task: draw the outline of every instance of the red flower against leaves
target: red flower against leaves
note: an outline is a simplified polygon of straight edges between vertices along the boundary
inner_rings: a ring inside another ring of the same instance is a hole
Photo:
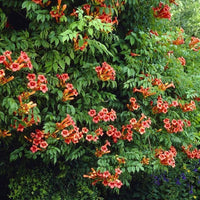
[[[117,118],[116,113],[112,108],[110,112],[109,112],[107,108],[103,108],[97,113],[96,114],[96,110],[92,109],[87,113],[92,117],[93,117],[93,122],[96,123],[100,122],[101,121],[107,122],[108,121],[113,121]]]
[[[5,72],[2,68],[0,71],[0,85],[3,85],[9,82],[14,79],[14,76],[11,76],[7,78],[5,76]]]
[[[61,87],[65,88],[63,92],[62,102],[63,101],[73,100],[75,95],[76,97],[78,94],[77,90],[75,88],[74,90],[73,84],[69,83],[67,83],[65,82],[69,79],[69,75],[66,73],[60,75],[58,74],[56,75],[59,80],[59,82],[58,86]]]
[[[56,75],[60,82],[59,81],[59,86],[64,87],[66,87],[66,82],[69,78],[69,75],[66,73],[60,75],[58,74]]]
[[[28,82],[27,86],[28,88],[34,91],[38,91],[39,90],[43,92],[44,93],[46,93],[48,90],[46,83],[47,83],[47,80],[44,75],[38,75],[37,80],[36,79],[36,75],[34,74],[28,74],[26,78],[30,81]]]
[[[154,86],[158,86],[159,89],[164,91],[169,88],[171,87],[175,88],[174,84],[172,83],[174,82],[168,83],[166,83],[164,84],[161,79],[156,78],[152,80],[152,85]]]
[[[155,92],[151,92],[149,87],[147,88],[143,88],[145,87],[141,86],[140,89],[135,88],[134,87],[133,92],[139,92],[143,94],[144,98],[148,98],[146,97],[154,95],[157,93]]]
[[[77,34],[76,38],[73,38],[74,43],[74,47],[75,51],[79,50],[83,51],[87,46],[88,45],[88,41],[87,40],[89,39],[87,35],[84,36],[82,40],[83,40],[83,42],[82,46],[79,46],[79,42],[78,35],[80,34]]]
[[[160,36],[159,35],[157,32],[157,31],[150,30],[150,33],[156,36]]]
[[[140,54],[137,54],[132,52],[129,54],[133,57],[140,56]]]
[[[78,94],[77,90],[73,88],[73,85],[69,83],[66,84],[66,88],[63,92],[62,102],[63,101],[73,100],[75,95],[76,97]]]
[[[65,142],[65,143],[70,144],[71,142],[75,144],[79,142],[79,140],[83,138],[84,133],[83,131],[79,131],[78,127],[77,126],[73,126],[73,127],[67,129],[63,129],[61,133],[62,136]]]
[[[176,0],[169,0],[169,3],[176,4],[174,5],[178,6],[178,3],[176,3]]]
[[[186,112],[195,110],[196,108],[195,102],[191,100],[191,102],[189,103],[183,104],[183,105],[179,103],[179,105],[183,112]]]
[[[152,110],[154,114],[161,113],[167,113],[168,111],[169,106],[168,102],[164,101],[164,103],[161,96],[159,96],[157,101],[157,105],[152,108]]]
[[[62,0],[58,0],[58,4],[55,8],[54,6],[53,8],[50,12],[51,17],[55,18],[57,23],[61,22],[60,21],[60,18],[64,16],[65,15],[64,12],[67,7],[67,6],[65,3],[62,7],[61,4]]]
[[[146,120],[142,120],[146,118],[146,117],[142,112],[141,117],[138,121],[134,118],[133,117],[130,121],[130,125],[132,126],[132,129],[140,133],[141,135],[145,133],[146,129],[146,128],[150,128],[151,123],[151,119],[149,118]]]
[[[90,14],[90,10],[91,6],[89,4],[85,4],[84,6],[83,4],[83,9],[86,13],[88,16]]]
[[[1,130],[0,128],[0,138],[3,137],[4,138],[12,135],[11,134],[10,132],[6,130]]]
[[[68,116],[66,118],[61,121],[63,122],[58,123],[60,122],[56,123],[56,129],[58,130],[62,130],[69,126],[75,126],[75,122],[73,120],[70,115],[66,115]]]
[[[154,114],[161,113],[166,113],[168,112],[168,108],[173,107],[177,107],[179,105],[177,101],[174,101],[170,104],[166,101],[163,102],[162,97],[160,96],[158,96],[157,103],[157,105],[152,108],[152,110]]]
[[[184,40],[183,36],[179,36],[177,39],[172,42],[174,45],[180,45],[185,43]]]
[[[116,188],[121,188],[122,184],[123,185],[121,181],[117,178],[119,178],[119,174],[121,174],[121,170],[118,168],[115,169],[115,175],[113,175],[108,171],[103,172],[97,171],[92,168],[90,169],[93,171],[88,174],[90,175],[83,175],[83,177],[87,178],[92,179],[94,180],[92,184],[93,185],[94,185],[98,182],[100,182],[105,186],[109,186],[111,189]]]
[[[3,64],[7,70],[15,72],[21,70],[23,68],[29,68],[31,70],[33,66],[32,65],[30,59],[26,53],[26,52],[21,51],[21,53],[17,60],[15,60],[14,63],[11,57],[12,52],[8,51],[6,51],[2,54],[4,55],[0,55],[0,64]]]
[[[183,145],[182,148],[184,153],[186,153],[188,158],[195,159],[200,159],[200,149],[198,149],[196,148],[191,151],[190,149],[192,148],[192,145],[188,145],[187,148],[187,150]]]
[[[200,46],[196,45],[200,43],[200,39],[196,37],[191,37],[191,40],[189,44],[189,48],[195,51],[198,51],[200,48]]]
[[[102,68],[101,66],[97,66],[95,69],[95,70],[97,73],[98,78],[103,81],[114,80],[115,80],[115,71],[108,63],[104,62],[102,64]]]
[[[160,163],[163,165],[172,166],[174,169],[175,165],[175,161],[174,157],[176,157],[177,153],[175,148],[172,146],[171,146],[169,151],[165,151],[161,149],[156,149],[155,152],[155,157],[159,158],[160,159]]]
[[[168,5],[164,5],[161,1],[159,4],[159,7],[154,8],[153,6],[152,10],[153,8],[153,13],[154,17],[159,18],[165,18],[171,20],[171,16],[170,9],[171,9]]]
[[[188,120],[184,120],[184,121],[180,119],[178,120],[173,119],[170,123],[170,120],[167,118],[166,118],[162,121],[164,122],[164,126],[168,133],[174,133],[181,132],[183,131],[184,123],[185,121],[186,125],[186,126],[190,126],[190,121]]]
[[[95,130],[95,134],[91,135],[92,134],[88,134],[86,137],[86,140],[90,142],[91,141],[92,141],[96,142],[99,138],[99,136],[103,136],[104,135],[103,130],[102,128],[99,128]]]
[[[130,99],[130,104],[127,104],[128,109],[131,111],[137,110],[140,106],[136,103],[136,99],[132,97]]]
[[[181,57],[176,58],[180,61],[181,65],[185,66],[186,64],[186,60],[182,57]]]
[[[38,4],[43,7],[46,6],[48,6],[51,2],[52,1],[48,1],[44,4],[43,5],[43,0],[31,0],[35,3]]]
[[[122,133],[121,132],[117,130],[118,129],[113,126],[114,125],[109,125],[108,129],[106,133],[109,137],[112,137],[113,141],[116,143],[118,139],[121,139],[122,135]]]
[[[32,102],[34,101],[31,101],[27,103],[23,103],[22,100],[22,96],[20,95],[19,94],[18,98],[20,105],[19,110],[18,108],[17,113],[21,116],[25,114],[29,114],[32,109],[38,105],[35,103]]]
[[[66,144],[70,144],[71,142],[75,144],[79,142],[83,137],[84,134],[88,132],[88,129],[85,127],[84,126],[80,132],[79,129],[76,125],[74,121],[71,117],[70,115],[66,115],[68,116],[60,122],[56,123],[56,131],[53,131],[55,132],[51,134],[52,137],[57,138],[58,138],[57,135],[58,132],[61,131],[61,136],[63,137],[64,141]]]
[[[32,141],[32,147],[30,149],[32,152],[33,153],[37,152],[39,149],[40,151],[46,149],[48,147],[48,143],[45,140],[45,136],[44,132],[38,129],[37,130],[36,128],[35,133],[31,133],[31,138],[33,138],[28,140],[31,141]]]
[[[98,149],[97,148],[95,153],[96,157],[101,157],[105,154],[111,153],[110,152],[110,150],[108,150],[107,146],[111,146],[110,142],[107,140],[106,139],[106,143],[100,148],[100,150]]]

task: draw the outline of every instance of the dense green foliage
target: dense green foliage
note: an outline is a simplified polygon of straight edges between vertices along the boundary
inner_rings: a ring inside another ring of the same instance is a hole
[[[160,1],[128,0],[58,1],[33,1],[29,0],[17,1],[13,0],[5,1],[0,1],[0,102],[0,163],[2,170],[1,175],[9,180],[9,198],[14,199],[125,199],[158,199],[163,198],[161,193],[169,188],[165,184],[160,188],[154,187],[154,193],[150,193],[148,184],[152,184],[152,175],[163,174],[172,178],[180,168],[187,164],[192,155],[188,150],[188,145],[193,144],[191,151],[199,145],[199,126],[200,118],[199,107],[200,87],[199,83],[200,79],[199,73],[200,67],[199,46],[200,40],[191,45],[191,36],[199,37],[197,27],[191,28],[191,21],[186,23],[185,14],[192,12],[189,5],[180,0],[178,6],[167,0],[163,1],[163,6],[169,4],[172,10],[168,11],[166,17],[157,17],[157,13],[153,10],[159,6]],[[107,177],[94,173],[103,182],[92,186],[91,168],[102,173],[109,171],[111,175]],[[188,198],[188,190],[183,188],[170,199],[176,199],[182,192],[184,198]],[[143,189],[149,196],[142,196],[139,189],[140,183],[144,184]],[[95,110],[101,114],[104,107],[103,119],[90,113]],[[12,164],[19,165],[17,176]],[[172,155],[162,160],[160,156],[168,153]],[[198,151],[193,157],[200,159]],[[114,190],[111,184],[112,181],[116,183]],[[133,192],[126,193],[129,187]],[[9,57],[11,53],[5,51],[11,51],[12,62]],[[8,64],[2,60],[6,57]],[[172,120],[174,124],[169,127]],[[172,16],[168,13],[175,12]],[[187,150],[183,151],[182,145]],[[102,128],[104,135],[100,133]],[[183,12],[184,7],[188,8]],[[199,15],[194,19],[198,20]]]

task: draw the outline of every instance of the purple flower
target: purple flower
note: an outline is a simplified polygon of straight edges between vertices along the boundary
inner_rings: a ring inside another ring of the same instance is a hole
[[[199,170],[196,168],[192,171],[197,172]]]
[[[156,180],[154,183],[159,186],[160,184],[159,180]]]
[[[186,177],[184,173],[182,173],[181,176],[182,179],[185,180],[186,180]]]
[[[169,180],[164,174],[163,176],[163,180],[167,182],[169,182]]]
[[[158,176],[154,176],[155,181],[156,180],[160,178]]]
[[[189,193],[192,194],[193,194],[193,186],[191,186]]]
[[[175,180],[176,180],[176,184],[179,185],[181,185],[180,181],[177,177]]]
[[[198,180],[197,183],[200,184],[200,176],[198,176]]]

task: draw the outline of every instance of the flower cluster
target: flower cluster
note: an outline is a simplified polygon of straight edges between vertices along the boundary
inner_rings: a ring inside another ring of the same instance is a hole
[[[75,95],[76,97],[78,94],[77,90],[75,89],[74,88],[72,84],[70,83],[66,83],[66,79],[67,80],[69,79],[69,75],[66,73],[60,75],[58,74],[56,75],[59,80],[59,85],[57,86],[65,88],[65,89],[63,92],[62,102],[63,101],[73,100]]]
[[[160,36],[159,35],[157,31],[150,30],[150,34],[152,34],[156,36]]]
[[[34,124],[38,125],[37,124],[39,121],[40,123],[40,120],[38,116],[36,122],[33,112],[33,108],[37,106],[37,104],[32,102],[33,101],[27,102],[29,103],[24,103],[23,100],[27,100],[29,97],[30,96],[36,92],[34,91],[31,92],[23,92],[20,96],[19,94],[18,98],[20,105],[17,111],[14,112],[13,115],[16,116],[20,117],[20,119],[22,122],[22,124],[20,123],[17,125],[15,120],[15,124],[10,126],[14,127],[13,128],[17,129],[17,131],[23,132],[24,130],[24,128],[32,126]],[[27,116],[28,115],[30,116]]]
[[[102,121],[106,122],[109,121],[113,121],[117,118],[116,113],[112,108],[110,112],[109,113],[107,108],[103,108],[97,113],[99,114],[97,114],[95,109],[91,109],[88,113],[92,118],[93,116],[93,122],[95,123],[99,123],[97,122]]]
[[[117,187],[115,188],[121,188],[122,184],[123,185],[121,181],[118,179],[120,174],[123,172],[119,169],[121,168],[116,168],[115,171],[115,175],[110,175],[112,174],[108,171],[103,172],[103,173],[99,171],[97,171],[92,168],[90,169],[93,171],[88,174],[90,175],[84,175],[82,176],[90,179],[92,179],[95,181],[91,184],[94,185],[98,182],[103,182],[101,183],[105,186],[108,186],[113,189],[113,188]]]
[[[171,42],[175,45],[180,45],[185,43],[184,38],[182,34],[183,32],[184,34],[184,31],[181,27],[179,34],[179,35],[176,40],[175,40]]]
[[[43,92],[44,93],[46,93],[48,90],[46,83],[47,83],[47,80],[44,75],[38,75],[37,80],[36,82],[36,75],[34,74],[29,74],[28,73],[27,78],[29,81],[29,83],[27,85],[28,88],[34,91],[38,91],[39,90]]]
[[[189,44],[189,48],[195,51],[198,51],[200,49],[200,45],[199,48],[197,44],[200,43],[200,39],[196,37],[191,37],[191,40]]]
[[[75,126],[75,122],[74,121],[71,117],[70,115],[66,115],[68,116],[66,118],[62,120],[63,121],[59,123],[58,121],[56,124],[56,129],[59,131],[64,129],[69,126]]]
[[[181,65],[185,66],[186,64],[186,60],[182,57],[181,57],[176,58],[180,61]]]
[[[193,151],[190,151],[190,149],[192,146],[193,145],[188,145],[187,149],[183,146],[182,145],[183,152],[187,154],[188,158],[196,159],[200,159],[200,149],[199,151],[196,147]]]
[[[97,6],[95,6],[95,11],[90,13],[91,9],[90,11],[90,5],[87,4],[83,5],[83,10],[87,13],[85,14],[94,16],[94,18],[99,19],[100,19],[102,23],[108,23],[112,25],[116,23],[117,25],[118,23],[117,17],[115,17],[113,21],[112,16],[111,4],[107,6],[107,5],[103,3],[103,0],[102,3],[101,3]],[[106,11],[109,10],[109,12]]]
[[[124,125],[122,125],[122,129],[123,130],[119,131],[113,125],[109,125],[108,129],[106,133],[109,137],[112,137],[114,143],[117,143],[118,139],[126,140],[130,141],[129,142],[133,140],[133,130],[134,130],[140,133],[140,134],[144,134],[146,130],[146,128],[150,128],[151,121],[149,117],[147,120],[143,121],[144,117],[145,119],[146,117],[142,112],[142,115],[140,119],[138,121],[134,118],[133,117],[130,121],[130,124]]]
[[[60,22],[60,18],[64,16],[65,15],[64,12],[67,7],[67,6],[65,3],[61,8],[61,4],[62,0],[58,0],[58,4],[55,8],[54,6],[53,8],[50,12],[51,17],[55,18],[57,23]]]
[[[23,68],[29,68],[31,71],[32,67],[33,67],[29,57],[28,56],[25,52],[21,51],[21,53],[17,60],[13,61],[11,57],[12,52],[10,51],[6,51],[2,54],[4,55],[0,55],[0,64],[2,63],[6,68],[6,69],[11,71],[14,72],[21,70]]]
[[[0,71],[0,85],[3,85],[14,79],[14,76],[11,76],[8,78],[5,77],[5,72],[2,68]]]
[[[106,0],[91,0],[96,4],[101,4]]]
[[[153,9],[153,13],[154,17],[159,18],[165,18],[171,20],[171,16],[170,9],[171,9],[167,4],[165,5],[164,6],[162,2],[160,2],[159,5],[159,7],[151,8]]]
[[[149,165],[149,162],[150,158],[146,158],[145,155],[141,161],[142,164],[145,165]]]
[[[156,149],[155,152],[155,157],[159,158],[160,159],[160,163],[163,165],[172,166],[174,168],[175,166],[175,162],[174,157],[176,157],[177,153],[175,148],[172,146],[171,146],[169,151],[165,151],[161,149]]]
[[[116,23],[117,25],[118,23],[117,17],[115,17],[113,21],[112,18],[112,14],[111,13],[107,14],[104,12],[103,13],[98,15],[96,18],[101,20],[102,23],[108,23],[112,24],[112,25]]]
[[[162,97],[160,96],[158,96],[157,103],[157,105],[152,108],[152,110],[154,114],[161,113],[166,113],[168,112],[168,108],[174,106],[172,107],[177,107],[179,105],[177,101],[173,101],[172,104],[168,105],[170,104],[166,101],[163,102]]]
[[[191,124],[189,120],[183,120],[185,121],[178,119],[180,120],[176,120],[174,119],[170,122],[171,121],[167,118],[166,118],[162,121],[164,122],[164,126],[168,133],[174,133],[181,132],[183,131],[184,123],[185,122],[187,126],[190,126]]]
[[[99,128],[95,130],[95,134],[93,135],[89,134],[86,136],[86,140],[90,142],[91,141],[92,141],[96,142],[99,138],[99,136],[103,136],[104,135],[103,130],[102,128]]]
[[[34,124],[38,124],[39,121],[40,123],[40,119],[38,116],[37,118],[35,117],[34,116],[32,108],[36,106],[37,105],[32,103],[34,102],[29,102],[28,104],[24,103],[20,103],[20,106],[18,110],[13,113],[14,116],[18,115],[21,118],[18,120],[22,121],[19,123],[18,124],[16,119],[14,123],[10,126],[12,127],[18,131],[23,132],[24,130],[24,128],[32,126]],[[30,114],[30,110],[31,108],[31,112]],[[30,116],[27,116],[28,115]]]
[[[9,133],[9,130],[1,130],[0,128],[0,138],[3,137],[3,138],[6,137],[11,136],[11,133]]]
[[[83,9],[86,13],[88,16],[90,13],[90,7],[92,7],[88,4],[84,4],[83,7]]]
[[[133,117],[130,121],[130,125],[132,125],[132,128],[136,131],[140,133],[141,135],[145,133],[146,129],[146,128],[150,128],[151,123],[151,119],[149,118],[146,120],[142,120],[147,117],[145,116],[142,112],[141,117],[138,121],[134,118]]]
[[[152,85],[154,86],[158,86],[159,89],[163,91],[164,91],[168,88],[172,87],[175,88],[174,84],[172,83],[174,82],[168,83],[166,83],[164,84],[161,79],[156,78],[152,80]]]
[[[179,103],[179,105],[183,112],[186,112],[195,110],[196,108],[195,102],[191,100],[191,102],[189,103],[183,104],[183,105]]]
[[[32,152],[33,153],[37,152],[38,150],[42,150],[47,148],[48,144],[44,139],[45,139],[45,135],[44,132],[38,129],[36,129],[34,134],[32,131],[31,136],[32,139],[27,139],[30,141],[32,141],[32,145],[30,149]]]
[[[178,5],[178,3],[176,3],[176,0],[169,0],[169,3],[172,3],[176,5],[177,7]]]
[[[132,97],[130,99],[130,104],[127,104],[128,109],[131,111],[137,110],[140,106],[136,103],[136,99]]]
[[[83,42],[84,43],[80,46],[78,37],[78,33],[76,37],[77,38],[73,38],[74,44],[74,49],[75,51],[79,50],[83,51],[87,46],[88,44],[87,39],[88,41],[88,36],[86,35],[82,38]]]
[[[109,125],[109,128],[106,133],[110,138],[111,136],[113,140],[116,144],[118,138],[119,139],[120,139],[122,135],[120,131],[116,130],[118,129],[116,128],[112,125]]]
[[[59,23],[61,18],[66,15],[64,13],[64,12],[67,7],[67,6],[65,3],[62,7],[61,4],[62,0],[57,0],[57,6],[54,6],[50,12],[51,17],[55,18],[57,23]],[[50,5],[52,1],[49,1],[51,0],[45,2],[44,4],[43,1],[44,0],[31,0],[35,3],[43,7],[48,6]]]
[[[73,88],[73,85],[69,83],[66,84],[66,88],[63,92],[62,102],[63,101],[73,100],[75,95],[76,97],[78,94],[77,90]]]
[[[96,157],[101,157],[105,154],[110,153],[110,150],[108,150],[107,146],[111,146],[110,142],[107,140],[106,139],[106,143],[102,146],[100,150],[98,149],[97,148],[95,153]]]
[[[52,2],[50,1],[51,0],[47,1],[44,5],[43,0],[31,0],[35,3],[38,4],[43,7],[46,6],[47,6]]]
[[[31,100],[29,103],[23,103],[22,100],[23,96],[19,95],[18,98],[20,105],[19,109],[18,109],[17,113],[21,116],[24,114],[29,114],[30,110],[31,109],[37,106],[37,104],[32,102]]]
[[[101,66],[97,66],[95,69],[95,70],[97,73],[98,78],[103,81],[114,80],[115,80],[115,71],[108,63],[104,62],[102,64],[102,68]]]
[[[66,87],[66,80],[70,79],[69,78],[69,75],[66,73],[60,75],[58,74],[56,75],[59,80],[59,86],[64,87]]]
[[[53,134],[52,132],[52,137],[57,137],[57,132],[61,131],[61,134],[64,139],[65,143],[70,144],[71,142],[75,144],[79,142],[79,140],[83,138],[83,134],[87,133],[88,131],[88,130],[85,126],[80,132],[78,128],[73,120],[70,115],[67,115],[67,116],[62,122],[58,123],[56,123],[56,130]]]
[[[23,126],[22,124],[18,124],[17,128],[16,125],[12,125],[14,126],[12,127],[17,129],[17,131],[23,132],[24,130],[24,128],[32,126],[34,124],[36,124],[37,125],[40,120],[41,119],[37,118],[37,121],[35,121],[34,116],[32,113],[30,120],[28,117],[22,117],[21,120],[23,122]]]
[[[69,130],[65,129],[62,130],[61,134],[64,139],[65,143],[70,144],[71,142],[75,144],[79,142],[79,140],[83,138],[83,134],[87,133],[88,131],[88,129],[84,127],[83,129],[82,127],[82,131],[79,131],[79,128],[77,126],[73,126],[73,128]]]
[[[139,92],[143,94],[144,98],[148,98],[146,97],[154,95],[157,93],[155,92],[151,92],[150,89],[152,88],[147,87],[149,88],[145,88],[142,86],[141,85],[140,89],[134,88],[133,89],[134,94],[135,92]]]

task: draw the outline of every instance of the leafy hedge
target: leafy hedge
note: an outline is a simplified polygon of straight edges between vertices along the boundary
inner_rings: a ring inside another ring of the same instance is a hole
[[[150,174],[161,171],[168,171],[171,167],[180,166],[188,159],[200,159],[199,149],[195,149],[199,144],[199,99],[200,95],[199,76],[199,40],[196,35],[191,36],[180,27],[170,23],[172,11],[178,9],[176,1],[149,1],[125,0],[61,1],[35,0],[13,1],[0,2],[0,30],[0,78],[1,102],[0,106],[1,166],[5,168],[16,162],[27,168],[24,164],[34,161],[33,169],[41,162],[43,167],[49,167],[57,170],[61,177],[72,178],[78,192],[78,187],[86,188],[91,198],[97,198],[99,192],[93,193],[90,185],[100,182],[104,185],[97,184],[103,198],[108,188],[120,193],[119,188],[129,187],[135,176],[141,177],[145,174]],[[10,198],[17,199],[24,195],[16,193],[17,182],[23,184],[23,179],[13,178],[13,170],[1,172],[10,180]],[[51,194],[50,190],[37,194],[41,197]],[[35,187],[35,191],[39,187],[36,180]],[[80,198],[85,199],[84,194],[80,194]],[[27,182],[29,177],[25,175]]]

